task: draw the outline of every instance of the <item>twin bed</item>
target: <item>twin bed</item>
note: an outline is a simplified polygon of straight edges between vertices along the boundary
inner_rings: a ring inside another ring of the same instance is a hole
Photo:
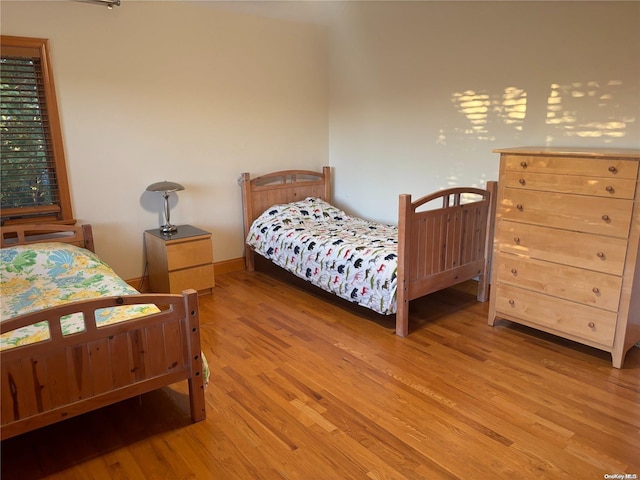
[[[208,370],[200,346],[198,298],[195,290],[188,290],[179,295],[155,294],[139,294],[94,254],[91,226],[27,225],[2,227],[1,257],[2,319],[0,326],[0,386],[1,440],[184,380],[188,381],[191,419],[195,422],[205,419],[204,389]]]
[[[255,270],[254,253],[258,253],[277,265],[327,291],[384,315],[396,315],[396,334],[405,337],[409,332],[409,301],[474,278],[479,278],[477,299],[483,302],[488,299],[489,268],[492,245],[496,182],[487,182],[487,188],[453,188],[440,191],[413,201],[411,195],[403,194],[399,197],[398,226],[383,225],[351,216],[331,204],[331,179],[329,166],[319,172],[300,170],[279,171],[252,178],[247,172],[241,175],[245,237],[245,257],[248,270]]]

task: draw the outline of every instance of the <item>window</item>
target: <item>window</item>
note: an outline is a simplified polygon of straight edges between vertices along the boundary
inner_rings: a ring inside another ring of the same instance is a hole
[[[1,169],[0,220],[2,224],[27,223],[73,223],[62,138],[47,40],[21,37],[1,36],[0,62],[0,143]]]

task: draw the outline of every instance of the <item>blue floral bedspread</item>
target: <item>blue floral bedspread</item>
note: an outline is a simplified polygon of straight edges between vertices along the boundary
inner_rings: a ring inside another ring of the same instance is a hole
[[[117,275],[111,268],[90,251],[70,244],[60,243],[40,243],[0,249],[0,287],[2,294],[1,321],[23,314],[49,307],[71,302],[103,296],[137,294],[138,292]],[[49,338],[49,331],[45,321],[41,323],[18,329],[0,336],[0,350]],[[116,322],[157,312],[158,308],[154,305],[136,305],[102,309],[97,312],[96,322],[99,327]],[[61,320],[62,332],[66,335],[85,330],[82,315],[73,315]]]
[[[398,227],[376,223],[352,216],[320,199],[308,198],[302,201],[273,206],[256,219],[248,233],[246,241],[256,252],[294,274],[331,293],[382,314],[393,314],[396,310]]]

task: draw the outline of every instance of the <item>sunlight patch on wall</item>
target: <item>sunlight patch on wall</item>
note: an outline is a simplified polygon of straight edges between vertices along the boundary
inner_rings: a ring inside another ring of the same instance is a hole
[[[447,178],[445,184],[440,186],[439,189],[443,189],[457,187],[462,185],[471,187],[476,188],[485,189],[488,181],[487,174],[482,173],[478,182],[473,182],[469,183],[465,180],[461,183],[462,172],[457,173],[451,173]],[[461,200],[463,203],[467,203],[470,201],[475,201],[476,197],[475,195],[464,194],[466,195],[462,195]]]
[[[516,87],[507,87],[502,94],[502,100],[494,108],[498,118],[506,125],[513,126],[514,129],[519,132],[523,130],[523,123],[526,115],[527,99],[527,95],[524,90]]]
[[[530,97],[525,89],[515,86],[505,87],[499,94],[470,89],[452,94],[451,101],[459,115],[458,120],[454,126],[440,129],[436,141],[437,145],[447,146],[448,140],[459,141],[469,139],[484,141],[495,141],[498,136],[507,136],[513,140],[524,132],[546,128],[546,139],[549,144],[559,137],[597,138],[606,143],[610,143],[628,134],[628,127],[637,121],[637,115],[633,110],[633,106],[621,100],[629,96],[629,92],[623,90],[623,81],[611,80],[603,84],[597,81],[577,82],[566,84],[554,83],[550,85],[546,97],[546,104],[534,109],[528,102]],[[543,113],[544,116],[527,117],[527,108]]]
[[[624,107],[616,100],[618,91],[622,88],[622,81],[612,80],[601,86],[598,81],[578,82],[564,85],[552,84],[547,102],[546,124],[563,130],[562,134],[569,137],[592,138],[600,138],[609,143],[626,135],[627,125],[636,121],[635,115],[624,112]]]
[[[470,90],[452,94],[452,100],[458,112],[462,114],[468,122],[468,126],[456,129],[458,133],[481,140],[495,141],[495,136],[490,133],[490,128],[499,125],[511,126],[516,133],[522,131],[524,120],[526,116],[527,94],[523,89],[516,87],[507,87],[500,94],[494,95],[487,93]],[[446,142],[445,133],[441,131],[437,143]]]
[[[484,93],[480,93],[470,90],[460,93],[453,93],[453,101],[456,106],[457,110],[465,116],[469,122],[469,126],[464,131],[465,134],[480,137],[488,135],[488,115],[491,103],[490,96]]]

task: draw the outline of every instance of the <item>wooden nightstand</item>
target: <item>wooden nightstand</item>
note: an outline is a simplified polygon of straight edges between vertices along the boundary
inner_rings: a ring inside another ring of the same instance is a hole
[[[189,288],[193,288],[201,294],[212,293],[215,282],[214,278],[213,255],[211,233],[189,225],[182,225],[177,227],[177,231],[170,235],[165,235],[157,229],[148,230],[144,232],[150,286],[151,292],[178,293]]]

